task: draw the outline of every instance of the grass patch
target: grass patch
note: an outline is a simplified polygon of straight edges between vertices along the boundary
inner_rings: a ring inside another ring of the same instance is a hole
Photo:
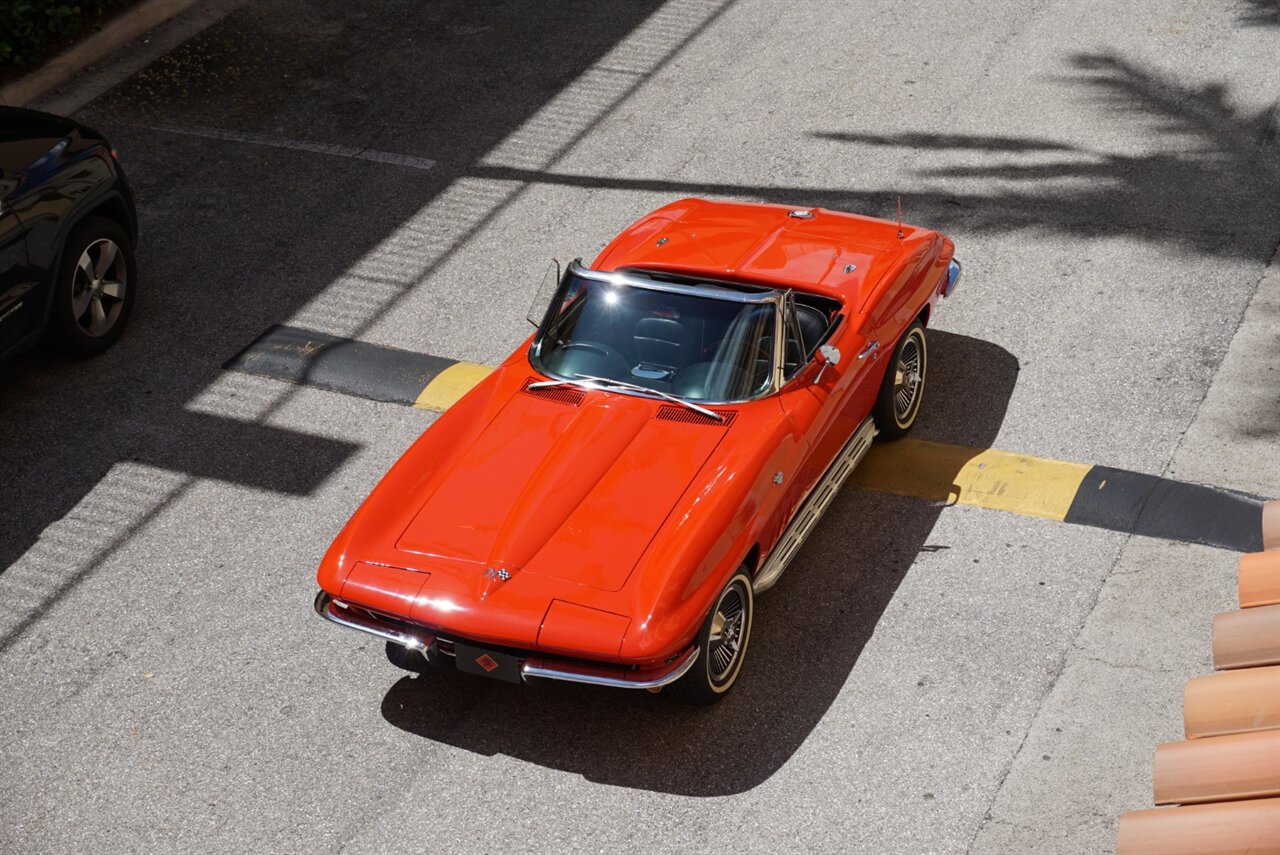
[[[49,58],[96,30],[122,10],[136,4],[140,0],[81,0],[71,3],[60,0],[0,0],[0,81],[15,78],[30,71]]]

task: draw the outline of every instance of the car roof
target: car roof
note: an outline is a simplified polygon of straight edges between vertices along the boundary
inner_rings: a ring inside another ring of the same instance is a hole
[[[639,220],[611,242],[592,265],[597,269],[614,270],[625,267],[661,270],[773,287],[794,288],[835,297],[857,305],[908,250],[936,234],[930,230],[904,225],[899,239],[897,223],[823,209],[799,209],[786,206],[685,199],[666,206]]]

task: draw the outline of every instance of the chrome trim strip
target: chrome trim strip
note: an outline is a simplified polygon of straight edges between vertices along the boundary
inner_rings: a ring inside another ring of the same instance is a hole
[[[773,367],[771,373],[770,392],[781,389],[786,382],[785,367],[786,324],[789,312],[793,311],[792,305],[793,301],[792,292],[789,290],[784,292],[775,312],[775,328],[773,340]]]
[[[949,297],[954,291],[960,279],[962,271],[962,266],[958,260],[953,258],[949,263],[947,273],[947,280],[942,292],[943,297]]]
[[[699,656],[697,646],[686,651],[678,660],[663,667],[642,671],[630,671],[624,666],[604,664],[595,665],[530,655],[522,664],[522,675],[526,678],[541,678],[618,688],[639,689],[654,689],[667,685],[683,676],[693,665]],[[366,618],[349,607],[343,608],[334,597],[321,589],[314,600],[315,611],[323,618],[336,624],[395,642],[411,649],[425,649],[438,640],[435,636],[424,631],[418,634],[394,630],[370,618]]]
[[[608,378],[581,374],[576,377],[589,382],[580,384],[596,390],[605,391],[612,389],[619,389],[632,391],[645,396],[654,396],[689,408],[717,422],[724,422],[724,415],[708,409],[698,404],[675,395],[658,390],[645,388],[625,381],[619,381]],[[529,384],[528,388],[540,387],[542,383]]]
[[[780,390],[784,384],[783,380],[785,344],[780,333],[783,329],[785,300],[790,291],[768,290],[760,294],[746,294],[711,283],[689,286],[652,280],[628,271],[603,272],[584,267],[580,259],[576,259],[566,268],[565,277],[573,274],[609,284],[628,286],[711,299],[721,299],[748,304],[773,305],[775,310],[774,363],[770,371],[770,383],[753,397],[730,400],[679,399],[683,402],[703,407],[736,405],[765,398]],[[526,355],[531,368],[537,373],[554,381],[573,383],[574,379],[554,374],[542,368],[540,352],[543,335],[541,325]],[[597,390],[618,394],[660,399],[665,396],[643,393],[614,386]],[[547,309],[548,319],[555,302],[554,296]]]
[[[709,282],[697,286],[651,279],[632,271],[599,271],[583,266],[578,259],[569,264],[566,273],[614,285],[621,285],[698,297],[753,304],[779,303],[780,292],[774,289],[762,288],[756,293],[739,291]]]
[[[844,482],[869,449],[877,432],[872,418],[868,416],[853,434],[805,499],[761,567],[753,582],[753,593],[762,593],[774,585],[830,505]]]
[[[657,401],[671,401],[669,397],[658,394],[657,390],[648,390],[642,392],[621,386],[597,384],[587,380],[557,377],[530,362],[530,367],[534,373],[551,379],[531,383],[529,387],[546,388],[561,385],[566,385],[586,390],[631,396]],[[689,399],[677,398],[673,403],[693,404],[700,408],[715,406],[736,406],[746,402],[758,400],[776,391],[771,386],[755,397],[746,399],[717,401],[700,399]],[[726,414],[716,413],[722,417]]]
[[[698,657],[698,648],[694,646],[675,662],[661,668],[644,671],[628,671],[617,666],[602,665],[598,666],[567,662],[553,662],[534,656],[525,662],[521,672],[527,678],[532,677],[618,688],[635,689],[654,689],[663,687],[681,678],[694,664]]]
[[[349,608],[343,608],[337,605],[338,601],[322,589],[317,595],[314,602],[314,608],[320,616],[336,624],[363,632],[395,642],[410,649],[425,649],[435,641],[435,637],[425,631],[420,634],[397,631],[354,612]]]

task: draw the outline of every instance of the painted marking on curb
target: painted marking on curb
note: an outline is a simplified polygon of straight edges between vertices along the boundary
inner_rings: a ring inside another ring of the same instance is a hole
[[[438,161],[408,155],[322,143],[271,137],[256,134],[237,132],[197,126],[177,126],[145,125],[145,129],[166,133],[316,153],[405,167],[425,171],[433,168]]]
[[[912,439],[903,439],[892,443],[877,443],[850,476],[851,483],[885,492],[938,501],[971,505],[1060,521],[1066,516],[1080,485],[1090,470],[1090,466],[989,449],[973,448]]]
[[[877,491],[948,504],[963,504],[1028,516],[1246,552],[1262,551],[1262,499],[1218,488],[1181,482],[1115,468],[1068,462],[986,448],[970,447],[903,438],[893,443],[876,443],[848,480],[852,484]],[[276,325],[223,367],[360,397],[438,411],[446,410],[495,369],[485,366],[351,340],[293,327]]]
[[[457,362],[442,371],[426,385],[414,402],[414,408],[442,411],[446,410],[492,372],[494,368],[473,363]]]
[[[888,493],[953,504],[963,504],[1122,532],[1247,552],[1261,550],[1262,499],[1215,487],[1187,483],[1105,466],[1092,466],[989,449],[944,444],[903,438],[895,442],[875,444],[848,481],[862,487]]]

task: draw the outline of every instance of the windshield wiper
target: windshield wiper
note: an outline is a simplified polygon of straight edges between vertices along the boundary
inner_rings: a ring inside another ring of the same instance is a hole
[[[683,406],[722,423],[725,418],[719,413],[692,403],[675,395],[647,387],[615,379],[575,373],[572,379],[563,379],[540,381],[527,385],[531,389],[568,384],[590,389],[600,388],[597,384],[627,389],[646,395],[653,395]],[[579,383],[578,380],[591,381],[587,383]]]

